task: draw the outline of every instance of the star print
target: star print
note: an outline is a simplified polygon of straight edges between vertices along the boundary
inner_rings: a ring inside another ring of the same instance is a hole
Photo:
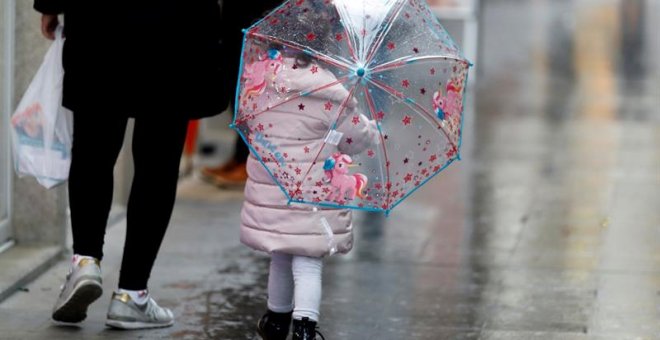
[[[431,155],[429,159],[429,162],[435,162],[437,160],[437,156],[435,155]]]
[[[311,152],[310,151],[310,148],[306,146],[304,148],[304,152],[307,153]]]
[[[311,32],[307,34],[306,37],[308,41],[312,41],[316,39],[317,35],[312,32]]]
[[[333,104],[329,101],[324,104],[324,106],[325,110],[329,111],[333,108]]]
[[[354,116],[352,119],[352,123],[355,125],[358,125],[360,122],[360,118],[358,116]]]
[[[425,88],[421,88],[420,91],[421,94],[424,95],[426,94],[426,89]]]
[[[258,130],[263,132],[264,131],[264,127],[263,124],[259,123],[261,124],[258,124],[257,129]]]
[[[299,175],[301,174],[302,170],[300,168],[296,168],[295,171],[296,174]]]
[[[434,172],[438,172],[441,168],[441,166],[437,165],[439,166],[435,166],[433,170]]]
[[[432,75],[435,75],[436,71],[435,68],[431,68],[430,70],[430,74]]]
[[[406,157],[403,161],[404,164],[408,164],[409,163],[409,159],[407,158]]]
[[[404,79],[401,84],[403,84],[401,85],[405,88],[407,88],[411,85],[410,84],[409,80],[405,79]]]
[[[312,66],[310,70],[312,74],[316,74],[318,72],[318,68],[315,64],[314,66]]]
[[[353,139],[349,137],[349,138],[346,139],[346,143],[350,145],[351,144],[353,143]]]
[[[403,119],[402,122],[403,124],[407,126],[411,124],[412,119],[411,117],[406,115]]]
[[[338,41],[342,41],[343,39],[343,34],[339,33],[338,32],[335,36],[335,39]]]
[[[288,158],[288,153],[283,153],[283,157],[286,158]]]
[[[301,102],[298,106],[298,107],[300,111],[304,111],[305,107],[306,106],[302,103]]]
[[[384,119],[385,113],[382,111],[380,111],[376,113],[376,119],[380,121],[382,121]]]
[[[404,181],[407,183],[411,181],[412,181],[413,177],[412,174],[409,173],[404,177]]]
[[[375,152],[372,150],[368,150],[367,155],[368,153],[368,157],[373,158],[375,156]]]
[[[394,50],[396,47],[396,45],[392,42],[388,42],[387,47],[390,50]]]
[[[292,67],[293,70],[297,70],[298,68],[297,64],[294,64]]]
[[[415,53],[419,53],[419,49],[416,47],[414,48],[413,49],[414,54]]]
[[[322,181],[318,181],[314,184],[318,187],[322,187],[323,186],[323,182]]]

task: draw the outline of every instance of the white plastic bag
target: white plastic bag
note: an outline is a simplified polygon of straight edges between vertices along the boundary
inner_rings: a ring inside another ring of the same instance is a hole
[[[62,28],[58,27],[55,39],[44,58],[43,62],[19,104],[11,119],[14,154],[14,163],[17,173],[20,177],[29,176],[36,178],[39,183],[47,188],[51,188],[64,182],[68,179],[71,157],[72,133],[73,129],[71,112],[62,106],[62,95],[64,70],[62,64],[62,53],[64,41],[62,34]]]

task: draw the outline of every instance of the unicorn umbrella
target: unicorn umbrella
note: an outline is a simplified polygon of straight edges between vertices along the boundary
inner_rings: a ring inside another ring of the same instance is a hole
[[[250,147],[255,161],[259,161],[282,190],[289,203],[305,203],[317,206],[389,212],[417,189],[460,157],[462,115],[469,63],[423,0],[292,0],[284,3],[246,31],[233,126]]]

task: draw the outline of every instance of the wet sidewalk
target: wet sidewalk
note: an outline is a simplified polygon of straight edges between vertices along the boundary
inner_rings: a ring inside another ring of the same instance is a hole
[[[387,217],[363,214],[357,217],[355,249],[350,255],[330,259],[325,270],[321,328],[328,340],[354,339],[400,340],[404,339],[603,340],[660,339],[660,93],[660,44],[658,40],[660,4],[656,1],[531,1],[495,0],[485,2],[482,77],[468,109],[463,158]],[[121,332],[104,328],[109,292],[116,286],[124,228],[121,224],[110,229],[106,243],[104,297],[91,307],[89,319],[79,328],[54,327],[49,320],[50,310],[66,269],[64,262],[0,305],[0,339],[255,339],[254,325],[264,310],[268,259],[238,244],[238,222],[242,193],[221,192],[195,179],[182,181],[179,200],[151,282],[151,291],[161,304],[174,309],[178,321],[174,328],[153,331]]]

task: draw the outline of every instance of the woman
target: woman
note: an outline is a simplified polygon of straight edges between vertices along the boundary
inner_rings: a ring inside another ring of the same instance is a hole
[[[74,0],[35,0],[34,8],[42,14],[42,32],[48,38],[53,40],[59,14],[64,14],[66,39],[63,60],[65,72],[63,105],[74,112],[74,134],[69,189],[74,255],[71,268],[53,312],[53,319],[62,322],[76,323],[85,319],[87,307],[102,294],[100,264],[106,224],[111,206],[113,187],[113,168],[123,143],[128,118],[136,119],[132,144],[135,172],[127,210],[127,231],[118,290],[114,292],[108,315],[108,325],[125,329],[164,327],[174,323],[172,312],[158,306],[148,293],[147,282],[170,219],[175,199],[179,164],[189,119],[212,116],[220,112],[228,105],[220,73],[220,10],[216,0],[126,0],[104,1]]]

